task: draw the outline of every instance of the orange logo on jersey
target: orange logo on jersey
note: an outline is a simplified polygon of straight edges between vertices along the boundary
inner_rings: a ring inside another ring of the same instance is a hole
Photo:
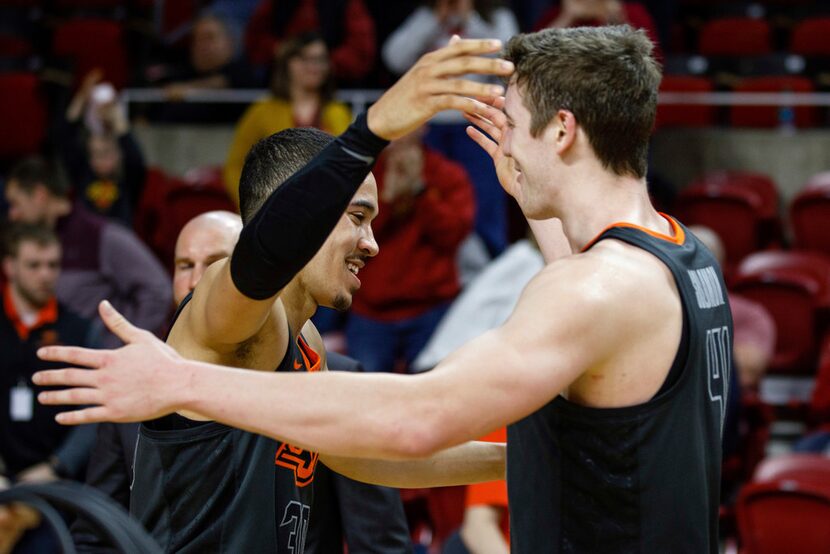
[[[293,470],[295,479],[295,484],[299,487],[304,487],[313,482],[314,476],[314,472],[319,455],[318,453],[307,451],[297,447],[292,446],[286,443],[282,443],[277,451],[275,459],[275,465]]]
[[[302,363],[295,359],[293,363],[293,366],[295,370],[298,370],[303,367],[303,363]]]

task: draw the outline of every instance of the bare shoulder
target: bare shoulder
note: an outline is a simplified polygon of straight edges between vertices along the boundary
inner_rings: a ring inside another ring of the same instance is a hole
[[[511,318],[520,323],[516,328],[526,328],[526,323],[532,323],[534,327],[550,331],[562,326],[557,332],[564,333],[567,339],[577,342],[601,341],[613,348],[617,338],[626,336],[626,329],[642,331],[655,321],[655,316],[672,315],[679,306],[679,297],[670,271],[654,256],[642,250],[617,241],[605,240],[587,252],[562,258],[548,265],[527,285]]]

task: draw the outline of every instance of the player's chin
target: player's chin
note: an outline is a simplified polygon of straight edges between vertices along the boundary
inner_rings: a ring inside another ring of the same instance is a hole
[[[343,312],[347,310],[351,307],[353,294],[358,289],[354,289],[347,292],[342,292],[337,294],[333,299],[331,303],[331,307],[336,310]]]

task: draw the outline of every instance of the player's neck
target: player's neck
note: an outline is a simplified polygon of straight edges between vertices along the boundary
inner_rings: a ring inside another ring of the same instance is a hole
[[[281,294],[280,298],[284,306],[290,330],[294,336],[297,336],[307,322],[314,314],[318,305],[307,291],[299,282],[296,276],[285,288]]]
[[[574,252],[578,252],[588,243],[608,227],[618,222],[627,222],[663,233],[670,232],[668,223],[656,211],[651,204],[644,179],[611,175],[604,171],[604,175],[588,176],[572,188],[574,192],[571,198],[565,199],[561,217],[564,230]]]

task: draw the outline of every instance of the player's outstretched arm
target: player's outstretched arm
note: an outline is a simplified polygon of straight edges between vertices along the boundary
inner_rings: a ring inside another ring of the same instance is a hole
[[[632,307],[621,303],[632,293],[584,257],[572,257],[546,267],[526,288],[511,318],[502,326],[466,344],[431,372],[415,376],[332,372],[291,374],[244,371],[183,359],[149,333],[135,328],[105,304],[100,311],[105,324],[128,345],[112,351],[96,351],[67,347],[47,347],[38,352],[43,359],[98,369],[92,372],[77,368],[40,372],[33,377],[36,384],[75,387],[39,394],[42,403],[92,406],[58,416],[61,423],[76,424],[97,421],[140,421],[182,410],[308,449],[338,456],[389,459],[426,458],[441,450],[480,436],[523,417],[547,403],[584,372],[602,363],[639,333],[637,325],[626,325]]]

